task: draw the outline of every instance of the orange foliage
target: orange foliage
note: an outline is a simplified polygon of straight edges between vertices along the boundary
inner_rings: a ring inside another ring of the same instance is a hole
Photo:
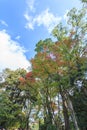
[[[33,76],[32,73],[33,72],[28,72],[25,77],[28,79],[29,78]]]
[[[29,72],[25,75],[25,79],[31,82],[35,82],[35,79],[32,73],[33,72]]]
[[[55,102],[51,102],[51,106],[54,111],[58,110],[58,106],[57,105]]]
[[[19,79],[20,83],[25,83],[25,78],[21,77]]]

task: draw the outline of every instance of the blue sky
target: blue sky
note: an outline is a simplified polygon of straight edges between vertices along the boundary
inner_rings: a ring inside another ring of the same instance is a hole
[[[0,72],[2,69],[9,68],[13,69],[22,68],[28,68],[26,67],[30,66],[29,59],[31,59],[35,54],[34,50],[36,44],[39,40],[44,39],[48,37],[51,37],[51,31],[55,25],[57,25],[60,21],[64,21],[65,20],[64,17],[67,11],[74,7],[79,8],[81,5],[80,0],[36,0],[0,0]]]

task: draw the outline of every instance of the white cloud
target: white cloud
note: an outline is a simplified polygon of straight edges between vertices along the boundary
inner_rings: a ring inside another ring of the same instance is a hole
[[[5,26],[8,27],[8,25],[4,20],[0,20],[0,24]]]
[[[18,35],[18,37],[17,35],[15,39],[18,40],[19,40],[21,36]]]
[[[61,21],[61,17],[55,15],[48,10],[50,9],[47,9],[45,10],[38,15],[34,16],[36,17],[29,16],[29,14],[27,11],[24,16],[27,21],[26,26],[24,26],[28,29],[34,29],[34,27],[35,25],[40,26],[42,25],[47,28],[48,32],[51,32],[54,27],[55,26]]]
[[[6,68],[9,68],[13,70],[20,68],[24,68],[27,69],[30,65],[30,64],[26,58],[26,56],[24,54],[25,50],[18,44],[20,43],[16,43],[18,42],[12,40],[9,34],[4,30],[3,30],[1,31],[0,32],[0,71],[1,71]]]
[[[35,11],[35,6],[34,8],[35,0],[26,0],[27,5],[28,9],[29,10],[33,12]]]
[[[25,24],[25,28],[30,29],[32,29],[33,31],[34,27],[34,22],[32,16],[29,16],[28,12],[27,11],[24,15],[24,16],[27,21],[26,26]]]

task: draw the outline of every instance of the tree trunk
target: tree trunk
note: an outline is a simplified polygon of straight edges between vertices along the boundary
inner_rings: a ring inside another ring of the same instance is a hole
[[[60,87],[60,93],[62,98],[63,108],[64,119],[65,125],[65,130],[70,130],[70,125],[68,112],[66,105],[66,102],[65,97]]]
[[[30,102],[30,107],[28,113],[27,112],[26,123],[26,130],[29,130],[30,129],[29,125],[30,121],[29,120],[31,112],[32,106]],[[28,103],[29,103],[29,102],[28,101]]]
[[[73,107],[72,102],[69,98],[68,96],[67,104],[68,102],[69,109],[71,113],[71,114],[74,124],[76,130],[79,130],[78,124],[76,118],[75,113]]]
[[[49,95],[48,88],[46,88],[46,105],[48,113],[47,112],[48,116],[48,118],[47,116],[49,124],[52,124],[52,120],[53,118],[51,108],[50,103],[48,97],[49,99]]]

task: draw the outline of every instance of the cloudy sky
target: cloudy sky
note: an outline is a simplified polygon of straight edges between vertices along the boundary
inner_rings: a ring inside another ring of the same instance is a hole
[[[64,21],[65,20],[64,17],[67,11],[74,7],[75,7],[79,8],[81,5],[80,0],[0,0],[0,71],[1,71],[6,68],[16,69],[19,68],[28,68],[29,65],[30,67],[29,59],[31,59],[35,54],[34,50],[36,44],[39,40],[44,39],[48,37],[51,37],[51,31],[55,25],[57,25],[60,21]]]

